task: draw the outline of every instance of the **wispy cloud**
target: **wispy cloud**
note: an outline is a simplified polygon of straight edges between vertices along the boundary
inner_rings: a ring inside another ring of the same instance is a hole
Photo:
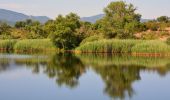
[[[24,7],[22,5],[14,3],[1,3],[0,5],[0,9],[1,8],[14,9],[18,9]]]

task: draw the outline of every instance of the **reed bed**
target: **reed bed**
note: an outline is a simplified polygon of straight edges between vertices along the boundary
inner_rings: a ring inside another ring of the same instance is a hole
[[[131,49],[133,53],[153,53],[157,54],[155,53],[169,54],[170,52],[170,46],[165,43],[161,41],[150,40],[136,45],[133,47],[131,48],[133,49]]]
[[[86,53],[154,53],[154,54],[158,53],[169,54],[170,52],[170,46],[168,45],[164,42],[156,40],[121,40],[115,39],[112,39],[108,40],[103,40],[92,42],[86,43],[82,45],[81,44],[78,48],[77,47],[75,51],[77,52]]]
[[[0,40],[0,49],[1,53],[3,51],[7,52],[5,51],[13,51],[13,48],[17,41],[15,40]]]
[[[29,39],[25,40],[21,40],[16,43],[14,47],[15,52],[42,52],[50,50],[51,52],[51,50],[55,50],[55,45],[53,45],[53,43],[48,39]]]

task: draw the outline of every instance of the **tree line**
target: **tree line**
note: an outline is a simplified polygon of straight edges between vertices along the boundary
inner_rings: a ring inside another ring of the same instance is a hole
[[[19,21],[15,23],[15,26],[11,26],[5,23],[1,22],[0,23],[0,39],[37,39],[50,38],[57,47],[61,49],[72,49],[80,45],[81,42],[85,39],[97,36],[100,37],[107,39],[117,38],[120,39],[134,39],[136,38],[134,34],[137,33],[148,30],[156,31],[163,30],[167,27],[170,27],[170,18],[166,16],[161,16],[156,19],[145,22],[141,22],[141,15],[137,13],[136,12],[136,7],[135,7],[131,4],[121,1],[117,1],[115,2],[111,2],[108,6],[104,8],[104,12],[105,16],[99,20],[94,23],[87,22],[81,21],[79,16],[75,13],[71,13],[65,16],[61,15],[58,15],[55,20],[50,20],[43,24],[37,21],[32,20],[28,19],[24,21]]]

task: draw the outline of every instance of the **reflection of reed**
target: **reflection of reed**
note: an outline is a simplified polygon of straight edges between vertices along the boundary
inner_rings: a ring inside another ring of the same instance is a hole
[[[170,66],[170,58],[168,57],[139,57],[124,55],[126,56],[114,55],[95,55],[89,54],[91,55],[86,54],[88,55],[76,55],[79,56],[81,59],[82,60],[84,61],[82,62],[89,63],[97,65],[114,65],[112,64],[117,65],[130,65],[143,66],[148,68],[163,67],[168,67],[169,64]]]
[[[9,67],[9,59],[5,58],[0,58],[0,71],[3,71],[8,69]]]
[[[85,67],[80,60],[76,57],[70,54],[62,54],[54,56],[52,60],[48,64],[46,68],[45,73],[50,77],[56,77],[56,81],[59,86],[64,85],[71,87],[71,88],[77,86],[78,84],[78,80],[81,75],[85,72]]]

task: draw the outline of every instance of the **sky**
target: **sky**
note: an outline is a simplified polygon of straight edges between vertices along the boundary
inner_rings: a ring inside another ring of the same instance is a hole
[[[103,13],[103,8],[105,7],[111,2],[117,0],[0,0],[0,8],[6,9],[10,10],[15,11],[29,15],[40,16],[47,16],[51,18],[55,18],[56,16],[60,14],[65,15],[71,12],[77,13],[80,17],[86,17]],[[139,13],[143,16],[141,17],[144,18],[149,19],[158,17],[163,15],[170,16],[170,8],[169,3],[170,5],[170,0],[122,0],[125,1],[128,3],[132,3],[136,8],[137,6],[137,13]]]

